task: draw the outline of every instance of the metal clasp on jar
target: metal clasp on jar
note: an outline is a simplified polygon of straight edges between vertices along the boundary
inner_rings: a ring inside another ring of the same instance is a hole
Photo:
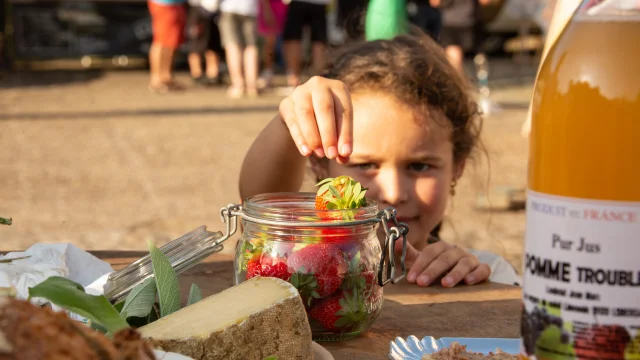
[[[334,222],[304,222],[271,220],[253,217],[247,214],[242,211],[242,206],[237,204],[231,204],[221,209],[221,219],[226,225],[226,233],[217,243],[221,243],[233,235],[237,230],[237,218],[240,217],[245,220],[264,225],[287,227],[341,227],[368,224],[374,224],[380,222],[385,232],[385,238],[382,247],[382,252],[378,270],[378,285],[383,286],[390,282],[394,284],[400,281],[405,277],[407,272],[405,263],[407,247],[406,235],[408,234],[409,228],[407,224],[398,222],[396,209],[392,208],[388,208],[378,212],[375,218],[357,220]],[[402,274],[396,276],[396,269],[395,252],[396,242],[401,239],[402,241],[402,251],[400,259],[400,266]]]

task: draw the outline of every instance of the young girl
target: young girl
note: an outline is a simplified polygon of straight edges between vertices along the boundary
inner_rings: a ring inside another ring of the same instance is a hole
[[[429,37],[398,36],[394,39],[362,43],[335,57],[322,77],[315,77],[295,89],[293,93],[281,102],[278,114],[258,136],[245,158],[240,175],[240,193],[243,198],[260,193],[300,190],[308,156],[317,179],[348,174],[368,189],[367,197],[379,203],[381,208],[396,207],[400,221],[409,224],[407,263],[407,281],[424,287],[439,281],[444,287],[452,287],[459,283],[475,284],[488,279],[511,284],[519,281],[515,271],[504,259],[492,254],[482,253],[482,261],[468,251],[429,235],[442,222],[448,199],[455,194],[456,183],[462,175],[467,161],[477,147],[480,130],[478,108],[468,92],[468,87],[462,76],[450,65],[443,50]]]

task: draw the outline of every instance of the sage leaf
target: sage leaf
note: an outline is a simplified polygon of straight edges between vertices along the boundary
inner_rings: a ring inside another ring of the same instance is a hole
[[[86,318],[92,322],[99,324],[110,333],[114,333],[121,329],[130,327],[118,312],[105,296],[101,295],[98,296],[87,294],[81,285],[66,278],[57,276],[49,277],[49,278],[37,285],[29,289],[29,299],[36,297],[43,298],[56,305]]]
[[[123,318],[127,319],[130,317],[147,317],[152,310],[154,303],[156,299],[157,291],[156,283],[154,278],[146,278],[143,282],[132,289],[127,296],[121,311],[120,313]]]
[[[200,289],[195,283],[191,286],[187,303],[186,307],[201,300],[202,298],[202,294]]]
[[[150,253],[160,306],[160,314],[162,318],[180,309],[181,305],[180,290],[177,276],[168,259],[153,243],[149,242],[148,244]]]

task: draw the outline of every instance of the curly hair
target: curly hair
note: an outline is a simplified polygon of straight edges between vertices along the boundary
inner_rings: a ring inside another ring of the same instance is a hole
[[[478,105],[471,95],[469,83],[449,62],[444,50],[428,36],[422,33],[407,35],[400,35],[391,40],[379,40],[359,43],[342,49],[327,66],[323,76],[344,82],[351,92],[366,91],[383,91],[392,94],[402,101],[417,107],[417,109],[432,112],[441,112],[447,120],[446,126],[450,126],[454,161],[457,163],[468,158],[479,145],[482,122]]]

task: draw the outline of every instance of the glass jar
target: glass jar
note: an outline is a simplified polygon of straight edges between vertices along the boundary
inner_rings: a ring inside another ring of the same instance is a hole
[[[404,265],[407,225],[396,221],[394,208],[379,211],[376,203],[369,200],[366,207],[349,210],[326,210],[320,211],[315,209],[315,193],[274,193],[259,195],[247,198],[243,206],[231,205],[222,210],[223,219],[227,224],[227,235],[236,229],[235,218],[242,217],[243,235],[237,244],[234,264],[236,285],[255,276],[277,277],[288,281],[297,288],[306,307],[314,341],[340,341],[356,337],[369,328],[379,315],[383,304],[382,287],[389,282],[394,283],[402,279],[406,273]],[[404,252],[400,262],[401,275],[397,277],[393,250],[397,240],[403,241]],[[381,223],[385,234],[383,242],[379,241],[377,233]]]

